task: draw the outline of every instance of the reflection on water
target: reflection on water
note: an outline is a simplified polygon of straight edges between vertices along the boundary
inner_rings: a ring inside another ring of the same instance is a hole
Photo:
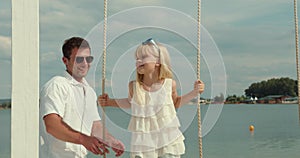
[[[10,124],[10,110],[0,110],[0,158],[10,158],[10,135],[11,131]]]
[[[300,144],[299,139],[291,138],[284,139],[276,138],[272,138],[274,139],[261,140],[257,140],[256,139],[255,144],[252,145],[250,149],[253,150],[258,150],[256,149],[265,150],[290,150],[294,148],[298,145]]]

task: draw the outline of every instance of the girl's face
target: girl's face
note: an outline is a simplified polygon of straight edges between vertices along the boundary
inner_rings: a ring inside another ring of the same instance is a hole
[[[145,57],[141,59],[137,59],[136,63],[137,71],[140,74],[144,74],[151,73],[155,71],[155,67],[160,64],[157,64],[157,58],[151,55],[149,55],[145,56]]]

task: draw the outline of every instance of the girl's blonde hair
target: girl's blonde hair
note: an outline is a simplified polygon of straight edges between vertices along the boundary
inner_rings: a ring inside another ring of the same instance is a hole
[[[150,55],[151,55],[158,59],[159,65],[160,63],[159,79],[172,78],[173,76],[172,72],[171,67],[170,57],[168,51],[166,47],[158,43],[157,42],[155,47],[155,45],[151,43],[146,43],[148,44],[143,44],[138,47],[135,53],[135,56],[136,60],[140,60],[145,58]],[[143,81],[143,74],[139,74],[137,70],[136,72],[137,76],[136,80],[140,83]],[[158,50],[157,48],[158,46]]]

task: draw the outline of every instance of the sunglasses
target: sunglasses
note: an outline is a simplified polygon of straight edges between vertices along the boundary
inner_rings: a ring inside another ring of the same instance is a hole
[[[144,45],[151,44],[156,48],[159,53],[159,60],[160,58],[160,50],[158,46],[155,41],[151,38],[150,38],[145,41],[141,43]]]
[[[78,64],[83,62],[84,60],[85,59],[87,63],[92,63],[92,62],[94,58],[93,56],[81,57],[83,56],[76,56],[75,59],[76,63],[78,63]]]

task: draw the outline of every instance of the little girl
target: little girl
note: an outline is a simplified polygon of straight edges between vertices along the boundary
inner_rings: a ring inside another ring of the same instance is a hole
[[[144,42],[137,49],[135,53],[136,63],[136,80],[129,83],[129,99],[109,99],[107,94],[100,95],[98,101],[103,106],[112,106],[126,108],[131,108],[131,118],[128,129],[132,132],[131,145],[131,158],[180,158],[181,155],[185,153],[184,137],[179,129],[180,125],[175,109],[186,103],[204,91],[204,84],[201,80],[194,83],[194,90],[183,96],[177,96],[176,83],[172,78],[173,77],[171,69],[169,53],[165,47],[150,38]]]

